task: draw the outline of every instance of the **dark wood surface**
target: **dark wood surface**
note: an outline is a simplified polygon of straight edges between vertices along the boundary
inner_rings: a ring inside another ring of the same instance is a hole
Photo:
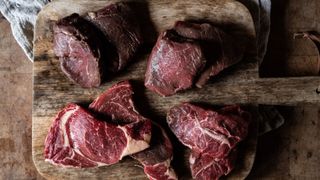
[[[141,179],[146,178],[141,168],[137,166],[137,162],[129,158],[125,158],[119,163],[112,166],[88,169],[61,168],[52,165],[44,161],[43,153],[45,137],[56,113],[68,103],[73,102],[79,103],[85,106],[102,92],[113,84],[122,80],[131,79],[136,90],[135,96],[138,108],[141,112],[155,121],[164,124],[165,116],[167,109],[181,102],[186,101],[216,104],[233,103],[232,97],[226,100],[224,95],[220,96],[217,94],[224,91],[219,90],[219,81],[222,83],[221,87],[234,83],[244,82],[244,79],[250,79],[257,75],[257,67],[254,59],[248,59],[248,61],[236,67],[229,74],[233,74],[233,78],[217,80],[214,86],[211,84],[202,89],[192,90],[170,97],[164,98],[144,89],[143,82],[148,53],[143,54],[123,72],[108,81],[98,88],[92,89],[84,89],[70,82],[62,73],[59,66],[59,60],[53,55],[52,48],[52,24],[55,20],[75,12],[82,14],[88,11],[101,8],[114,1],[84,1],[55,1],[43,9],[39,14],[35,31],[35,44],[34,51],[35,55],[34,68],[34,90],[33,113],[33,159],[38,170],[45,178],[62,179],[84,178]],[[226,28],[237,37],[239,42],[254,42],[255,35],[253,23],[251,16],[247,9],[240,3],[231,0],[219,1],[191,1],[193,0],[171,2],[173,1],[149,1],[147,4],[142,1],[135,2],[137,6],[141,8],[139,17],[149,17],[153,25],[151,29],[144,30],[153,34],[169,28],[178,20],[206,20]],[[242,179],[247,176],[252,166],[255,155],[257,138],[257,129],[254,129],[251,136],[246,143],[251,144],[245,150],[242,157],[246,157],[244,162],[233,173],[229,178],[238,178]],[[177,163],[175,167],[180,177],[184,179],[190,178],[186,164],[181,163]],[[154,43],[156,37],[148,34],[147,38],[147,42]],[[147,19],[143,20],[144,27],[150,27]],[[239,90],[231,91],[236,96],[242,94]],[[252,49],[247,49],[247,54],[252,54]],[[180,162],[185,162],[183,155]],[[181,154],[181,149],[179,153],[177,148],[177,154]],[[251,48],[254,43],[250,43]],[[241,103],[247,103],[245,100]],[[142,8],[145,4],[146,8]]]
[[[13,179],[25,180],[34,179],[43,179],[36,169],[32,160],[31,151],[31,139],[32,107],[32,63],[27,58],[24,53],[16,42],[11,33],[10,25],[0,13],[0,179],[6,180]]]

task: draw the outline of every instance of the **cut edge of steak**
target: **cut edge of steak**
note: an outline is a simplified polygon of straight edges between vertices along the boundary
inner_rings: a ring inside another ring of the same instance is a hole
[[[91,23],[75,13],[61,19],[53,26],[54,38],[54,50],[55,54],[59,57],[60,61],[60,65],[63,72],[66,76],[74,82],[85,88],[98,87],[101,83],[101,79],[103,75],[102,69],[105,63],[103,57],[102,52],[104,50],[101,37],[99,33],[95,27]]]
[[[135,13],[129,5],[129,3],[122,2],[118,2],[107,6],[94,12],[89,12],[86,17],[90,21],[99,29],[102,31],[108,40],[116,49],[117,53],[117,57],[114,57],[112,61],[108,65],[110,71],[115,72],[122,70],[129,62],[131,62],[135,54],[143,42],[142,32]]]
[[[158,39],[148,59],[147,70],[145,76],[145,86],[149,89],[163,96],[169,96],[174,94],[178,91],[187,89],[192,87],[194,81],[199,74],[199,72],[203,69],[206,62],[204,55],[202,52],[200,44],[193,40],[182,37],[178,35],[172,30],[167,30],[159,35]]]
[[[130,156],[139,161],[144,167],[144,171],[150,180],[158,180],[163,179],[170,180],[174,180],[178,179],[176,174],[174,170],[171,166],[171,161],[173,157],[173,148],[171,142],[164,129],[163,129],[157,124],[153,122],[153,127],[152,136],[149,148],[145,150]]]
[[[172,107],[167,114],[167,121],[170,128],[177,137],[181,143],[190,148],[192,152],[189,159],[191,171],[194,178],[201,179],[215,178],[217,179],[221,176],[229,173],[233,169],[236,156],[235,152],[236,150],[236,145],[246,137],[248,133],[249,124],[251,120],[251,116],[248,112],[244,111],[237,105],[227,106],[216,111],[211,110],[207,110],[189,103],[182,103],[182,104]]]

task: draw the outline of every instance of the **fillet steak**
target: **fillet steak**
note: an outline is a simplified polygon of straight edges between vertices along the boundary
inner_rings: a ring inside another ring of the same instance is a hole
[[[200,88],[205,84],[210,77],[216,75],[224,69],[240,61],[243,55],[244,47],[239,46],[232,36],[226,33],[220,29],[207,23],[195,23],[180,21],[175,23],[173,28],[160,34],[156,43],[149,57],[145,77],[145,86],[149,89],[163,96],[167,96],[175,94],[178,91],[188,89],[195,85]]]
[[[132,98],[133,92],[132,88],[129,81],[124,81],[117,84],[106,91],[90,104],[89,108],[94,112],[102,115],[106,117],[110,117],[114,123],[125,124],[133,122],[139,122],[150,123],[151,121],[140,115],[135,109]],[[149,148],[136,154],[132,155],[132,157],[142,163],[144,167],[144,171],[149,178],[153,180],[168,179],[177,179],[174,170],[170,167],[170,163],[172,158],[172,145],[168,137],[163,129],[159,125],[154,124],[152,128],[152,135],[150,144]],[[131,133],[131,137],[135,134],[143,132],[140,128],[139,131]]]
[[[89,21],[96,25],[104,34],[112,45],[116,48],[117,52],[117,57],[110,61],[108,65],[108,70],[116,72],[123,69],[132,59],[138,49],[142,43],[143,40],[139,24],[135,13],[127,3],[120,2],[113,4],[109,5],[106,7],[94,12],[89,12],[87,17]]]
[[[44,149],[45,160],[53,164],[68,167],[77,167],[84,168],[101,166],[115,164],[125,156],[136,153],[149,147],[151,129],[150,124],[146,123],[134,122],[124,125],[117,125],[96,119],[90,112],[75,104],[68,104],[65,108],[58,113],[50,129],[45,141],[45,151]],[[134,134],[132,132],[141,132]]]
[[[167,121],[171,129],[181,143],[190,148],[192,152],[189,159],[191,171],[194,178],[199,179],[217,179],[221,176],[227,174],[234,168],[235,150],[237,144],[247,136],[250,119],[250,114],[244,111],[238,106],[227,106],[217,111],[207,110],[188,103],[183,103],[170,109],[167,115]]]
[[[183,21],[179,21],[174,24],[174,29],[180,36],[197,40],[201,42],[203,50],[207,59],[207,63],[205,69],[198,78],[195,85],[200,88],[207,82],[210,77],[216,75],[226,68],[235,64],[241,60],[243,56],[245,46],[240,46],[233,36],[229,35],[219,28],[207,23],[192,23]]]
[[[149,57],[148,62],[147,69],[145,77],[145,86],[149,89],[163,96],[167,96],[172,95],[178,91],[187,89],[191,87],[195,79],[199,73],[204,67],[206,63],[206,60],[199,43],[193,40],[180,37],[173,30],[169,30],[160,34],[156,44],[153,49]]]
[[[102,55],[102,51],[104,51],[104,47],[103,40],[99,35],[96,28],[88,21],[81,17],[77,14],[73,14],[60,20],[53,26],[54,40],[54,50],[55,54],[59,57],[60,63],[61,68],[63,72],[68,78],[77,83],[81,86],[86,88],[97,87],[100,85],[103,72],[104,61]]]

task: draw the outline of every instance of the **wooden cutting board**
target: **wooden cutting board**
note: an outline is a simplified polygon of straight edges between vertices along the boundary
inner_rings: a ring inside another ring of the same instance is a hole
[[[141,113],[155,121],[165,124],[165,112],[172,106],[184,101],[211,104],[232,104],[236,103],[247,104],[282,104],[315,103],[319,102],[319,95],[315,92],[320,84],[320,80],[316,77],[302,78],[259,78],[257,62],[254,56],[254,43],[251,44],[244,61],[222,73],[217,77],[212,79],[204,88],[191,90],[169,97],[163,98],[145,89],[143,85],[144,75],[148,53],[143,54],[123,72],[112,79],[104,83],[101,87],[93,89],[84,89],[71,83],[61,72],[58,59],[54,56],[52,48],[52,24],[58,19],[75,12],[82,14],[88,11],[94,11],[116,1],[112,0],[107,1],[97,0],[92,1],[86,0],[57,0],[50,3],[40,12],[36,23],[34,45],[34,92],[32,134],[32,154],[34,162],[39,172],[45,177],[51,179],[73,179],[77,178],[92,179],[142,179],[146,178],[141,167],[138,167],[138,163],[129,158],[124,158],[120,163],[106,167],[86,169],[66,169],[54,166],[44,161],[43,151],[45,138],[56,113],[68,103],[73,102],[86,106],[102,92],[116,82],[127,79],[131,79],[136,90],[135,98],[139,109]],[[144,24],[143,31],[147,38],[147,42],[151,44],[155,42],[155,38],[160,31],[170,28],[176,20],[202,20],[209,21],[221,27],[230,33],[235,34],[241,42],[249,41],[254,42],[255,35],[252,19],[247,9],[241,4],[232,0],[206,0],[196,1],[190,0],[176,1],[164,0],[160,1],[153,0],[149,1],[137,1],[133,3],[138,10],[140,19]],[[245,143],[249,144],[242,157],[246,161],[235,168],[236,169],[229,178],[244,178],[249,172],[253,163],[256,140],[256,128],[253,128],[250,137]],[[189,179],[187,163],[178,164],[175,157],[174,163],[176,169],[183,179]],[[176,148],[177,154],[184,151]],[[255,108],[251,108],[255,115]],[[146,52],[151,51],[146,48]]]

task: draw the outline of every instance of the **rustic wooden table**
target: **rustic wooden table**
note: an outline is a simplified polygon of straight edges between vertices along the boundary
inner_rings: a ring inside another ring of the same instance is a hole
[[[31,130],[32,94],[32,65],[14,39],[11,33],[10,25],[0,13],[0,167],[0,179],[41,179],[41,176],[37,172],[33,164],[31,153]]]
[[[32,64],[26,57],[12,36],[9,23],[0,15],[0,160],[0,179],[42,179],[34,167],[31,156],[31,121],[32,99]],[[320,162],[320,141],[318,141],[320,125],[319,121],[320,117],[320,105],[318,106],[279,107],[286,120],[285,124],[278,129],[263,136],[259,140],[257,158],[249,179],[290,179],[320,179],[320,174],[319,170]],[[319,24],[310,22],[308,17],[319,17],[320,12],[316,9],[320,7],[320,3],[315,0],[302,1],[296,0],[287,1],[282,0],[280,1],[273,1],[273,22],[270,46],[274,47],[272,43],[276,44],[279,37],[281,38],[281,26],[286,25],[280,17],[285,17],[288,19],[289,14],[293,14],[297,17],[293,26],[299,27],[297,21],[301,24],[311,23],[314,28],[319,28]],[[281,59],[276,52],[280,49],[277,49],[267,55],[268,58],[282,61],[278,67],[291,70],[286,73],[300,74],[299,69],[303,68],[305,73],[309,70],[309,74],[312,74],[312,66],[307,62],[296,64],[285,59]]]

